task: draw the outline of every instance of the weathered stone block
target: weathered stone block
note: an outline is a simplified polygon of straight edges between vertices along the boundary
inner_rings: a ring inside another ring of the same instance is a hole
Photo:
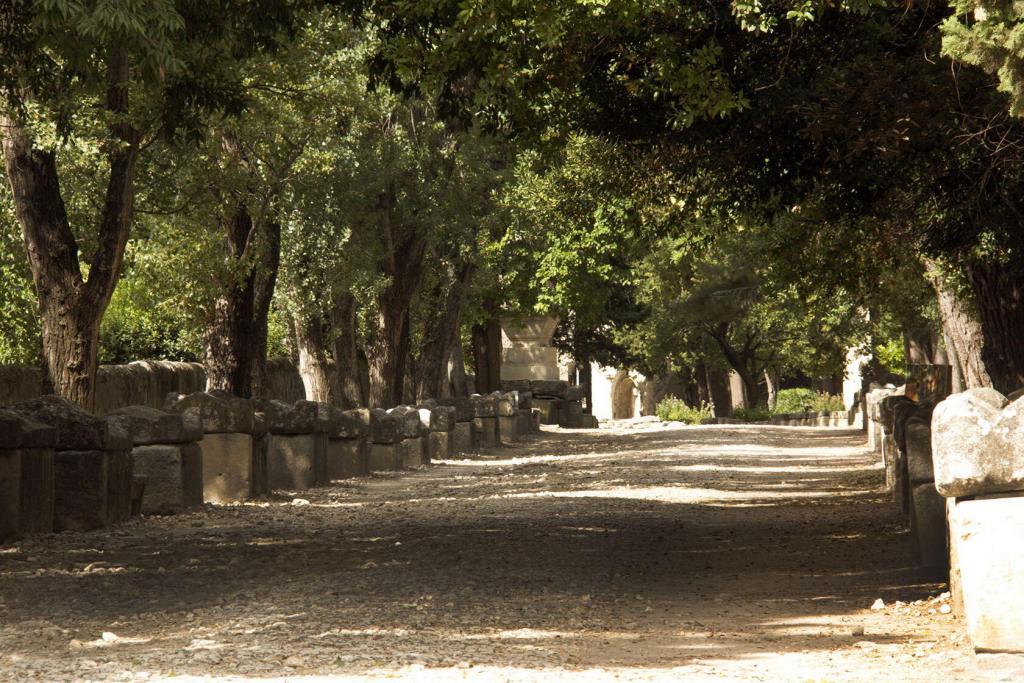
[[[454,440],[452,431],[432,431],[426,438],[426,449],[428,462],[436,460],[442,460],[451,458],[453,454],[453,446]]]
[[[246,500],[261,493],[259,489],[258,453],[254,446],[251,434],[233,433],[207,433],[199,443],[202,453],[204,501],[219,504],[228,504]]]
[[[82,451],[56,451],[54,459],[54,531],[92,530],[105,527],[108,522],[109,470],[108,452],[100,450]]]
[[[439,405],[448,406],[455,408],[456,414],[455,420],[458,422],[466,422],[471,421],[474,415],[474,407],[471,398],[459,396],[460,397],[450,397],[436,400]]]
[[[168,394],[165,400],[164,409],[170,412],[186,415],[201,422],[204,433],[235,433],[251,435],[254,431],[255,407],[253,400],[234,397],[224,392],[197,392],[190,394]]]
[[[600,424],[598,419],[596,416],[589,414],[583,414],[581,420],[581,428],[586,429],[596,429],[600,428]]]
[[[473,406],[473,415],[474,419],[478,418],[497,417],[498,400],[493,395],[483,396],[476,394],[469,396]]]
[[[135,473],[146,477],[146,489],[143,497],[141,510],[143,514],[174,514],[203,505],[202,451],[197,443],[186,444],[178,444],[138,446],[132,450]]]
[[[540,424],[558,425],[564,423],[563,412],[563,406],[565,402],[559,399],[539,398],[535,398],[533,402],[534,410],[538,410]]]
[[[424,444],[424,437],[413,437],[404,439],[398,445],[400,464],[401,468],[412,469],[420,467],[425,464]]]
[[[172,413],[141,405],[133,405],[114,410],[107,414],[108,420],[120,420],[125,426],[134,445],[167,444],[197,442],[202,436],[202,426],[197,413]]]
[[[10,406],[4,411],[22,415],[32,421],[53,427],[56,433],[55,450],[74,450],[78,451],[99,450],[123,450],[131,447],[131,439],[124,425],[118,421],[110,421],[97,417],[66,399],[53,395],[46,395]],[[29,438],[38,431],[20,433],[16,437],[22,440]],[[8,416],[5,421],[9,425],[13,424],[15,418]]]
[[[113,524],[128,521],[131,517],[131,511],[133,480],[133,458],[130,450],[108,451],[108,499],[107,524]]]
[[[372,442],[376,444],[393,444],[401,440],[403,431],[403,425],[402,418],[396,414],[380,409],[373,409],[370,413],[370,432]]]
[[[531,380],[529,383],[529,391],[531,391],[534,397],[558,398],[560,399],[565,398],[569,388],[569,384],[561,380]]]
[[[523,410],[523,409],[528,410],[532,407],[533,393],[527,390],[528,391],[516,391],[518,399],[518,409]]]
[[[970,390],[950,397],[936,407],[932,422],[932,448],[936,488],[946,497],[958,497],[1009,491],[1024,490],[1024,414],[1024,398],[1004,407],[1001,395],[991,390]]]
[[[567,388],[564,398],[569,401],[574,401],[579,402],[585,400],[588,390],[588,384],[580,384],[578,385],[572,385]]]
[[[269,486],[273,491],[279,489],[295,491],[311,488],[319,483],[317,475],[318,466],[317,461],[318,451],[316,434],[277,434],[271,433],[268,440],[267,462]]]
[[[904,426],[905,435],[907,466],[909,478],[912,485],[930,482],[934,482],[934,470],[932,462],[931,439],[931,430],[930,423],[920,418],[910,418]]]
[[[370,448],[369,457],[369,468],[371,472],[378,471],[387,471],[396,470],[401,467],[399,448],[397,444],[393,443],[373,443]]]
[[[327,474],[328,480],[334,480],[350,478],[369,474],[369,442],[364,438],[355,438],[351,439],[329,439],[327,446]]]
[[[466,455],[472,453],[478,449],[475,430],[472,422],[457,422],[451,433],[452,437],[452,450],[454,455]]]
[[[500,444],[508,446],[514,445],[520,439],[518,425],[518,418],[513,415],[509,416],[498,416],[498,421]]]
[[[933,482],[917,484],[912,490],[913,530],[917,541],[922,564],[936,575],[944,573],[948,568],[947,530],[945,508],[945,500],[936,490]]]
[[[0,541],[11,540],[35,533],[45,533],[53,531],[54,499],[54,451],[50,448],[29,448],[0,450]]]
[[[353,439],[366,437],[370,431],[370,410],[363,408],[343,411],[333,407],[328,407],[328,414],[329,418],[328,433],[330,439]]]
[[[495,414],[499,417],[512,417],[516,408],[517,401],[511,393],[507,392],[496,392],[490,395],[491,399],[495,404]]]
[[[950,525],[956,550],[967,629],[975,649],[984,652],[1024,652],[1024,542],[1024,495],[996,495],[957,501],[951,510]]]
[[[473,421],[474,429],[477,435],[479,447],[484,448],[492,448],[500,446],[500,437],[497,417],[492,416],[490,417],[476,417]]]
[[[267,423],[268,430],[273,434],[289,435],[300,434],[311,434],[319,431],[323,431],[327,424],[320,425],[320,403],[304,400],[297,401],[293,404],[274,400],[263,402]]]
[[[416,408],[408,406],[398,406],[387,411],[389,414],[396,417],[399,422],[399,433],[403,439],[417,438],[424,435],[429,428],[430,415],[428,409],[426,419],[428,425],[424,425],[421,417],[420,410]]]
[[[268,455],[270,436],[269,432],[264,431],[260,436],[253,435],[251,464],[250,468],[251,476],[250,495],[255,496],[262,495],[270,492]]]
[[[565,401],[562,407],[562,420],[559,424],[565,427],[572,428],[583,428],[583,410],[581,404],[577,401]]]

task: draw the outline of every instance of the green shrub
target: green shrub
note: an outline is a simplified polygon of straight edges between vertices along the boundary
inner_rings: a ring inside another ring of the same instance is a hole
[[[656,407],[656,415],[661,419],[667,421],[676,421],[694,425],[701,424],[706,420],[714,417],[712,406],[704,402],[698,407],[692,407],[686,404],[683,400],[670,396],[662,400]]]
[[[747,422],[759,422],[768,420],[771,416],[771,411],[767,408],[761,407],[755,408],[735,408],[732,415],[736,419]]]
[[[794,388],[779,391],[775,407],[772,411],[773,414],[780,414],[801,413],[806,411],[819,412],[833,412],[846,410],[842,396],[833,395],[823,392],[816,392],[808,388]]]
[[[777,396],[776,404],[772,412],[776,414],[797,413],[812,409],[811,406],[814,405],[817,395],[814,391],[808,388],[781,389]]]

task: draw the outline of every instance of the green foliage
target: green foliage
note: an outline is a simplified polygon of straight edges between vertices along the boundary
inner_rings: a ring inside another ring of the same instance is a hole
[[[781,389],[777,394],[776,404],[772,410],[773,414],[801,413],[806,411],[819,412],[833,412],[845,410],[843,398],[837,395],[831,395],[825,392],[819,392],[806,388]]]
[[[746,422],[763,422],[769,420],[772,414],[770,410],[764,407],[756,407],[752,408],[737,408],[733,410],[733,418]]]
[[[40,349],[40,325],[37,313],[37,301],[22,242],[5,195],[0,194],[0,364],[32,364],[38,360]]]
[[[656,414],[661,420],[681,422],[692,425],[699,425],[714,417],[713,407],[703,401],[699,407],[691,407],[681,399],[669,396],[658,403],[656,407]]]

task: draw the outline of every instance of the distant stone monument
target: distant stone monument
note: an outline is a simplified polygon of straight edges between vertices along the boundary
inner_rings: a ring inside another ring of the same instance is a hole
[[[558,352],[551,344],[552,335],[558,323],[558,319],[547,316],[538,316],[517,320],[503,320],[501,325],[507,340],[503,345],[501,373],[502,380],[559,380]]]

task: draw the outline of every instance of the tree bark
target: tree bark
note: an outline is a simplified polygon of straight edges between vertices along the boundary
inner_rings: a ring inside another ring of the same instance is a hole
[[[309,400],[333,404],[340,404],[340,389],[338,385],[338,376],[328,356],[328,346],[326,337],[325,322],[318,314],[296,315],[294,319],[295,336],[299,362],[299,371],[305,388],[306,398]]]
[[[461,339],[457,339],[452,349],[450,356],[449,364],[450,368],[449,373],[451,381],[451,389],[452,395],[461,397],[468,396],[470,392],[465,368],[464,357]]]
[[[972,302],[966,301],[948,280],[937,263],[929,259],[922,259],[927,277],[935,291],[945,339],[953,357],[949,360],[956,362],[954,374],[959,375],[964,388],[991,387],[993,382],[983,356],[983,352],[986,342],[981,323],[973,309]]]
[[[487,343],[488,339],[486,326],[476,322],[471,328],[471,344],[475,371],[474,380],[474,389],[476,393],[488,393],[486,387],[490,386],[490,380],[488,376],[490,365],[487,359]]]
[[[0,134],[6,171],[38,298],[42,332],[43,392],[58,394],[92,411],[95,401],[99,325],[118,281],[134,214],[134,186],[141,136],[126,120],[129,108],[128,96],[129,62],[125,48],[117,46],[108,54],[106,108],[116,121],[110,125],[107,156],[109,171],[104,201],[100,210],[95,251],[88,269],[88,279],[83,278],[78,244],[71,229],[60,187],[55,152],[37,147],[20,115],[0,114]]]
[[[280,259],[280,225],[274,221],[254,221],[246,207],[239,205],[221,225],[225,235],[226,259],[231,276],[214,305],[211,319],[205,332],[207,388],[224,390],[241,397],[261,396],[264,388],[267,345],[267,322]]]
[[[448,371],[449,359],[455,346],[459,341],[461,326],[461,320],[467,285],[474,269],[472,264],[467,263],[458,268],[450,265],[448,274],[446,290],[433,298],[441,301],[438,314],[428,317],[424,333],[423,348],[419,363],[420,369],[419,398],[438,398],[446,393],[449,382]]]
[[[357,344],[357,328],[356,321],[357,305],[354,295],[347,293],[339,297],[332,312],[331,320],[335,338],[335,348],[334,355],[339,387],[338,402],[343,409],[351,409],[365,405],[364,394],[362,386],[359,356]]]
[[[1024,283],[1021,278],[1022,274],[1005,264],[994,261],[973,261],[967,265],[967,276],[972,288],[984,343],[981,349],[981,357],[993,387],[1004,394],[1010,393],[1024,386],[1024,322]]]

